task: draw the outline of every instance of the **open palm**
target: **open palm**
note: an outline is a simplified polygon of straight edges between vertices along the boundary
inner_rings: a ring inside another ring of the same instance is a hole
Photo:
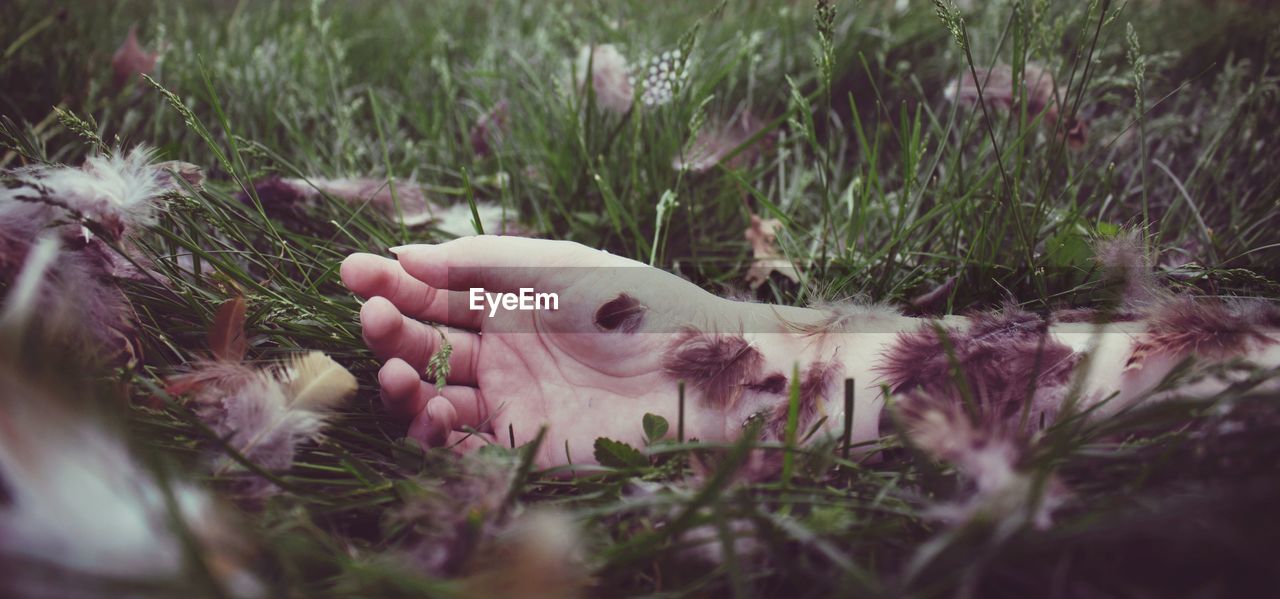
[[[663,354],[682,329],[727,330],[742,326],[738,304],[714,296],[673,275],[575,243],[520,238],[478,236],[443,243],[395,248],[399,261],[369,254],[354,254],[342,263],[342,280],[355,293],[368,299],[360,313],[365,341],[385,363],[379,374],[382,398],[390,411],[410,421],[409,435],[429,445],[450,444],[465,448],[488,442],[527,442],[545,425],[549,428],[536,461],[542,466],[592,462],[592,444],[599,435],[638,443],[643,415],[652,411],[674,423],[677,416],[676,383],[663,367]],[[471,309],[469,289],[482,288],[491,293],[518,293],[523,288],[558,295],[559,309],[526,311]],[[725,414],[690,406],[685,411],[686,435],[715,440],[724,436]],[[452,348],[446,385],[440,393],[423,375],[430,360],[441,347],[444,338]]]

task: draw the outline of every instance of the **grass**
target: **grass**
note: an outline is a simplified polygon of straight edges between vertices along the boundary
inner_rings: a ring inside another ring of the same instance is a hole
[[[1280,127],[1280,12],[1262,2],[989,3],[962,16],[924,3],[862,2],[819,14],[807,3],[443,2],[237,2],[5,3],[0,9],[0,166],[77,161],[100,146],[154,145],[164,157],[202,165],[211,182],[176,199],[143,246],[161,280],[126,289],[140,317],[146,366],[127,376],[136,397],[200,354],[216,307],[236,293],[248,297],[252,359],[269,360],[302,349],[322,349],[355,372],[363,388],[320,442],[305,447],[292,471],[275,475],[288,490],[245,514],[246,528],[261,548],[264,576],[280,595],[452,594],[466,588],[393,563],[412,533],[387,518],[434,480],[450,480],[458,464],[408,444],[377,403],[376,363],[360,341],[354,299],[337,283],[337,264],[346,254],[444,238],[432,229],[407,229],[369,210],[329,200],[297,220],[236,196],[262,176],[376,175],[417,182],[442,203],[495,200],[543,236],[576,241],[672,269],[716,292],[739,291],[750,253],[742,233],[752,212],[783,219],[782,247],[805,275],[799,285],[776,277],[756,297],[789,305],[851,296],[900,303],[955,277],[947,312],[993,307],[1015,298],[1034,311],[1101,302],[1088,241],[1124,229],[1141,230],[1161,257],[1161,275],[1169,284],[1209,294],[1280,297],[1280,148],[1272,137]],[[1235,594],[1276,579],[1260,565],[1274,561],[1280,418],[1273,399],[1235,389],[1210,402],[1168,402],[1096,424],[1073,419],[1054,426],[1029,471],[1068,480],[1075,499],[1048,531],[991,517],[948,528],[924,517],[933,501],[955,496],[963,481],[889,436],[875,445],[877,461],[844,459],[830,446],[791,450],[785,481],[729,486],[727,468],[747,450],[738,444],[701,487],[684,486],[692,443],[662,444],[597,476],[567,482],[529,472],[508,489],[514,505],[558,505],[584,525],[595,594],[874,595],[961,596]],[[593,109],[565,83],[577,49],[589,43],[617,43],[632,60],[678,48],[692,58],[689,77],[668,105],[622,117]],[[1089,118],[1089,142],[1077,152],[1026,111],[972,110],[943,99],[957,77],[998,63],[1046,65],[1060,84],[1063,112]],[[707,121],[745,107],[763,119],[772,149],[748,168],[681,174],[670,162]],[[218,488],[228,485],[199,464],[211,441],[180,403],[157,409],[132,408],[127,416],[136,444]],[[148,45],[167,47],[151,83],[111,86],[110,55],[134,22]],[[494,155],[478,157],[468,141],[472,124],[502,99],[511,106],[510,131]],[[718,532],[705,539],[724,554],[716,563],[691,565],[675,533],[705,525]],[[638,483],[665,485],[646,497],[634,493]]]

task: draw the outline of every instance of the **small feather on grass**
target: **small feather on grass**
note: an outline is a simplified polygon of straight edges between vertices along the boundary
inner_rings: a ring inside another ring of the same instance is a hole
[[[466,202],[443,206],[430,200],[421,185],[413,182],[394,182],[384,179],[363,177],[331,179],[318,177],[296,178],[269,177],[254,184],[255,191],[267,210],[305,221],[308,206],[317,204],[326,196],[355,206],[368,205],[375,211],[400,222],[409,227],[429,226],[454,236],[475,234],[470,207]],[[497,233],[518,230],[515,214],[489,202],[476,202],[484,231]],[[249,201],[248,195],[241,194],[241,201]]]
[[[588,93],[587,80],[589,76],[596,108],[619,114],[630,112],[634,98],[634,87],[631,81],[631,71],[626,59],[614,45],[609,44],[582,47],[574,64],[575,90],[584,96]]]
[[[760,155],[768,149],[772,142],[769,136],[762,136],[731,158],[729,156],[732,152],[745,144],[760,132],[762,125],[757,117],[749,110],[742,110],[733,116],[720,122],[708,124],[701,128],[687,150],[673,160],[672,165],[674,169],[700,173],[706,172],[722,164],[728,168],[743,168],[752,165]]]
[[[970,72],[962,76],[957,86],[947,89],[948,98],[970,105],[976,105],[980,100],[992,106],[1008,109],[1016,107],[1021,96],[1015,82],[1015,74],[1009,65],[999,65],[991,69],[978,69],[976,81]],[[1043,126],[1056,132],[1061,115],[1058,98],[1067,91],[1058,87],[1051,73],[1046,69],[1034,64],[1026,64],[1023,76],[1028,119],[1034,119],[1043,114]],[[1069,118],[1061,133],[1071,149],[1081,149],[1087,141],[1088,123],[1082,118]]]
[[[218,435],[240,454],[266,470],[285,470],[292,466],[297,446],[305,441],[314,440],[327,423],[333,408],[356,392],[357,380],[346,369],[321,352],[311,352],[293,357],[281,364],[261,369],[254,369],[239,363],[213,361],[201,363],[191,372],[172,377],[168,389],[175,393],[190,393],[196,414]],[[234,463],[224,459],[216,469],[220,474],[229,471]]]
[[[764,219],[752,214],[749,228],[743,233],[752,249],[752,261],[745,278],[751,289],[757,289],[767,281],[772,273],[777,272],[793,282],[799,282],[799,275],[794,265],[785,258],[777,245],[777,231],[783,227],[782,222],[776,219]]]
[[[160,55],[160,52],[148,52],[140,44],[137,37],[137,27],[135,25],[130,27],[125,39],[113,55],[112,62],[113,82],[116,88],[121,88],[130,83],[140,74],[152,75]]]

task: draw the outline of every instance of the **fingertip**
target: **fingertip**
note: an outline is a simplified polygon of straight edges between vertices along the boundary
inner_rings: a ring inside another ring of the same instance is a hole
[[[446,288],[445,267],[435,251],[436,246],[424,244],[401,246],[390,249],[396,256],[403,270],[411,276],[434,287],[441,288]]]
[[[398,358],[392,358],[385,363],[378,373],[378,379],[384,404],[390,411],[403,415],[414,415],[419,409],[406,409],[406,405],[411,405],[418,394],[421,381],[413,367],[403,360]]]
[[[377,258],[371,254],[365,253],[354,253],[349,255],[341,262],[339,271],[340,277],[344,285],[350,289],[357,286],[363,280],[362,276],[371,263],[370,258]]]
[[[442,396],[435,396],[429,400],[425,406],[414,419],[409,428],[408,435],[419,442],[425,448],[438,447],[443,446],[453,428],[457,418],[456,413],[451,403]]]
[[[442,395],[436,395],[427,402],[426,408],[434,421],[442,428],[444,433],[454,429],[458,420],[456,408],[453,406],[452,402]]]
[[[408,244],[390,247],[388,251],[395,255],[399,255],[402,253],[412,251],[421,248],[428,248],[433,246],[433,244],[420,243],[416,244]]]
[[[366,341],[374,342],[387,339],[399,333],[403,323],[403,317],[395,306],[386,298],[379,296],[373,296],[360,309],[360,321]]]
[[[413,419],[408,428],[407,435],[410,439],[417,441],[420,446],[425,450],[434,447],[430,442],[430,415],[425,406]]]

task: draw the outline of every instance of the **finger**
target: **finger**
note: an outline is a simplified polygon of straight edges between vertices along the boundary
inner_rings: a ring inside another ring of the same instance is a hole
[[[398,358],[394,358],[387,361],[378,372],[381,398],[385,407],[395,417],[407,420],[412,418],[422,411],[429,397],[424,395],[424,385],[417,371],[405,361]]]
[[[457,412],[458,419],[455,425],[455,430],[462,430],[467,427],[484,432],[489,432],[493,431],[492,424],[488,421],[489,415],[481,391],[475,387],[460,385],[446,385],[438,392],[451,402]],[[434,384],[424,382],[423,385],[428,386],[435,390]]]
[[[452,404],[457,417],[452,428],[459,431],[468,428],[483,431],[491,431],[492,427],[487,421],[487,412],[479,390],[474,387],[449,385],[439,389],[432,383],[422,381],[417,373],[409,364],[398,358],[392,358],[379,370],[380,395],[387,410],[395,417],[409,420],[418,415],[433,397],[442,396]]]
[[[441,331],[452,347],[447,380],[463,384],[476,384],[476,365],[481,339],[476,333],[450,328],[437,329],[402,315],[389,300],[379,297],[373,297],[361,307],[360,316],[364,340],[373,352],[382,359],[400,358],[413,367],[417,372],[422,373],[433,355],[442,347]]]
[[[411,317],[456,327],[478,330],[482,312],[469,310],[467,294],[434,288],[407,274],[396,260],[367,253],[357,253],[347,257],[341,264],[340,275],[345,286],[354,293],[365,298],[379,296],[387,298],[404,314]]]
[[[449,436],[446,442],[445,446],[452,451],[459,453],[468,453],[479,449],[487,445],[492,445],[496,444],[496,440],[493,434],[473,432],[465,432],[453,431]]]
[[[408,432],[409,436],[429,447],[439,447],[444,445],[450,433],[456,427],[457,414],[451,402],[442,396],[435,396],[427,401],[425,406],[411,424]]]
[[[574,242],[501,236],[470,236],[435,245],[421,244],[392,248],[405,272],[433,287],[458,291],[481,288],[497,291],[513,292],[522,287],[545,286],[558,268],[621,266],[636,266],[640,263],[606,253]]]

